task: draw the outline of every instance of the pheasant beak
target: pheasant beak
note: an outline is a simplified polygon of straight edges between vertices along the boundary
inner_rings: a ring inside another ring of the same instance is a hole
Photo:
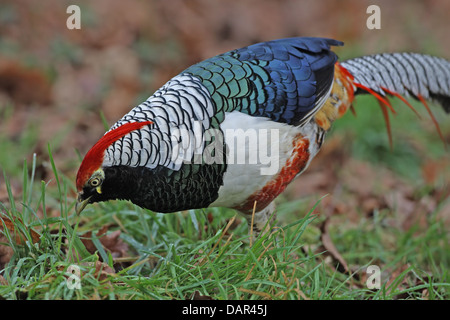
[[[83,200],[82,193],[81,191],[78,195],[77,201],[75,205],[75,211],[77,215],[81,215],[80,214],[89,203],[89,201],[92,196],[90,196]]]

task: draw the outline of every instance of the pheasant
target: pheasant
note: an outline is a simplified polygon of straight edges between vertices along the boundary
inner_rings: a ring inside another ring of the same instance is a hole
[[[450,112],[450,60],[414,53],[388,53],[369,55],[340,62],[330,46],[343,46],[342,42],[331,39],[298,37],[259,43],[218,55],[193,65],[171,79],[145,101],[132,109],[112,126],[87,153],[80,166],[76,179],[77,194],[76,211],[78,215],[87,204],[114,199],[128,200],[140,207],[163,213],[199,208],[216,207],[234,208],[251,222],[254,232],[264,231],[274,218],[274,201],[294,179],[304,171],[320,150],[326,134],[333,122],[352,108],[355,95],[366,93],[373,95],[379,102],[386,120],[392,107],[387,97],[394,96],[413,108],[406,98],[411,97],[422,102],[432,115],[425,99],[440,103],[446,112]]]

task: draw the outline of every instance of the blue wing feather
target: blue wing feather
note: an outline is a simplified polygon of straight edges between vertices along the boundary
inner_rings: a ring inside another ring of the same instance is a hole
[[[308,120],[316,111],[322,98],[328,93],[333,81],[334,71],[334,65],[338,57],[330,50],[330,46],[339,46],[344,43],[336,40],[321,38],[289,38],[260,43],[237,49],[201,62],[189,68],[185,71],[203,79],[207,79],[214,84],[221,83],[210,92],[219,112],[218,119],[224,118],[220,113],[236,110],[252,115],[267,117],[275,121],[296,125],[300,125]],[[213,79],[220,76],[220,80]]]

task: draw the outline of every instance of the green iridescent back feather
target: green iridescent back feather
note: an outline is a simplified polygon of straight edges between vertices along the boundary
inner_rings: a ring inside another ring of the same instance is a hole
[[[334,70],[334,64],[337,59],[336,55],[330,51],[330,45],[341,45],[339,41],[317,38],[291,38],[262,43],[228,52],[206,60],[192,66],[184,71],[198,77],[209,91],[217,109],[216,114],[216,121],[222,122],[226,112],[239,111],[250,115],[267,117],[274,121],[297,125],[301,124],[315,109],[320,98],[327,94],[333,80]],[[215,127],[219,123],[212,123]]]

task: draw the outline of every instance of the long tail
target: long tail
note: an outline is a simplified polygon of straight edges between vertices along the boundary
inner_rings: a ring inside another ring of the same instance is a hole
[[[348,102],[352,102],[354,94],[369,93],[377,98],[382,109],[387,124],[390,142],[391,138],[388,111],[395,112],[387,97],[394,96],[400,99],[417,113],[406,98],[411,97],[423,103],[435,124],[441,139],[444,139],[435,118],[425,100],[430,100],[441,104],[446,112],[450,114],[450,61],[437,57],[414,53],[386,53],[366,56],[344,61],[336,65],[336,74],[335,79],[339,79],[347,90],[354,89],[348,96]]]

